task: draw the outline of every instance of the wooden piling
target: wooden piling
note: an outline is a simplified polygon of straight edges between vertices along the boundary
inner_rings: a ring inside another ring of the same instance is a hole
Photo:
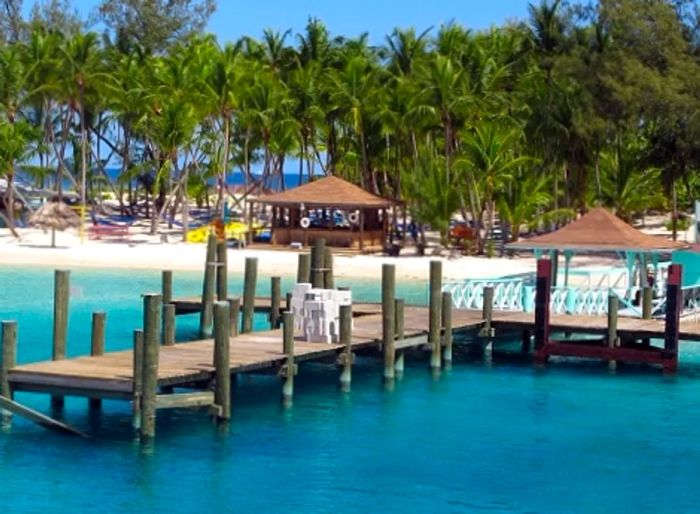
[[[172,291],[173,283],[173,272],[170,270],[162,270],[162,290],[161,292],[164,304],[167,304],[171,302],[173,297],[173,289]]]
[[[286,357],[286,361],[279,373],[281,378],[284,380],[282,391],[282,399],[284,407],[291,407],[293,402],[294,381],[294,377],[296,373],[296,365],[294,361],[294,320],[293,313],[287,311],[282,314],[283,324],[283,351]]]
[[[133,367],[132,390],[132,426],[136,431],[140,431],[141,425],[141,401],[143,393],[143,369],[144,347],[144,335],[142,329],[135,329],[133,336]]]
[[[270,314],[269,316],[271,329],[279,329],[281,304],[281,277],[271,277],[271,301]]]
[[[324,266],[326,241],[322,238],[317,238],[314,242],[311,254],[311,277],[312,287],[317,288],[324,288],[325,283]]]
[[[529,354],[531,345],[531,334],[530,330],[525,329],[527,330],[523,330],[521,338],[521,352],[525,354]]]
[[[291,311],[292,309],[292,298],[293,296],[291,292],[287,292],[286,295],[286,304],[285,310]]]
[[[395,265],[391,264],[382,264],[382,346],[384,361],[384,379],[388,381],[395,379],[395,276]]]
[[[236,337],[239,333],[239,316],[241,308],[241,302],[240,298],[236,297],[229,300],[230,312],[230,331],[231,337]]]
[[[311,283],[310,277],[311,257],[309,253],[300,253],[298,256],[297,283]]]
[[[493,314],[494,292],[493,286],[487,286],[483,288],[483,297],[482,316],[484,320],[484,327],[482,331],[482,336],[490,338],[494,338],[494,331],[492,325]]]
[[[617,329],[618,324],[619,302],[619,298],[613,294],[608,295],[607,335],[607,342],[608,348],[613,349],[619,346],[619,341]],[[612,369],[616,369],[616,361],[612,359],[608,361],[608,366]]]
[[[199,333],[202,338],[210,337],[212,333],[213,317],[213,304],[215,292],[215,280],[217,264],[214,262],[206,264],[206,270],[204,278],[200,316],[200,320]]]
[[[647,286],[642,289],[642,319],[651,319],[652,315],[653,293],[653,287]]]
[[[452,361],[453,339],[452,326],[452,294],[449,292],[442,292],[442,316],[443,338],[443,361],[446,367],[447,366],[451,365]]]
[[[9,372],[16,364],[17,340],[17,321],[2,321],[2,333],[0,343],[0,396],[7,398],[11,400],[13,397],[13,392],[9,380]],[[11,418],[11,414],[7,411],[0,409],[0,421],[4,424],[8,423]]]
[[[339,342],[343,347],[343,351],[339,357],[338,362],[342,369],[340,377],[340,386],[342,391],[349,392],[351,388],[352,374],[352,366],[354,358],[352,350],[352,305],[343,305],[339,307]]]
[[[91,356],[95,357],[104,355],[105,347],[106,312],[95,312],[92,314],[91,335]],[[100,408],[102,404],[101,399],[97,398],[91,398],[89,401],[89,407],[92,409]]]
[[[247,333],[252,332],[253,328],[254,307],[256,286],[257,277],[258,259],[256,258],[246,258],[245,263],[244,286],[243,308],[242,333]]]
[[[404,339],[405,327],[404,317],[405,303],[404,299],[395,299],[395,335],[397,341],[401,341]],[[403,376],[404,368],[404,350],[401,349],[396,351],[395,364],[395,374],[396,378],[400,378]]]
[[[202,338],[209,337],[211,334],[213,319],[213,303],[215,291],[215,284],[217,276],[217,240],[215,234],[210,234],[207,241],[205,268],[202,291],[202,308],[200,312],[200,322],[199,333]]]
[[[228,255],[226,241],[219,241],[216,248],[217,252],[216,284],[217,297],[219,301],[225,301],[228,296],[228,280],[227,282],[228,274]]]
[[[217,301],[214,305],[214,356],[215,378],[215,403],[218,408],[217,420],[222,421],[229,420],[231,415],[231,385],[230,362],[230,304],[226,301]]]
[[[53,351],[52,356],[53,360],[63,360],[66,356],[70,286],[70,272],[66,270],[55,270],[54,275],[54,312],[53,335]],[[64,404],[64,400],[63,396],[53,395],[51,399],[51,405],[53,409],[62,408]]]
[[[141,434],[144,439],[151,439],[155,436],[156,406],[156,400],[158,384],[159,336],[160,323],[161,299],[160,294],[146,294],[144,298],[144,324],[143,337],[144,343],[142,372],[143,376],[142,381],[143,391],[141,399],[142,406],[141,415]]]
[[[165,346],[171,346],[175,344],[176,330],[176,310],[175,305],[169,303],[163,305],[163,316],[162,339],[162,344]]]
[[[327,289],[334,289],[335,285],[334,280],[334,267],[332,249],[326,245],[324,252],[324,287]]]
[[[440,335],[441,313],[442,261],[434,260],[430,262],[429,303],[429,343],[432,347],[431,361],[430,364],[432,369],[439,369],[441,366],[441,339]]]
[[[645,286],[642,290],[642,318],[647,320],[652,318],[653,298],[653,288],[649,286]],[[645,346],[650,346],[651,343],[650,338],[642,338],[641,343]]]

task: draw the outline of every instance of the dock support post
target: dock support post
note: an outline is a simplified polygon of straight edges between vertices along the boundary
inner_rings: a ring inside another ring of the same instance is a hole
[[[441,339],[440,335],[441,313],[442,261],[434,260],[430,261],[429,302],[429,343],[432,347],[431,361],[430,363],[432,370],[439,370],[441,367]]]
[[[65,360],[67,343],[68,319],[69,302],[70,280],[70,272],[66,270],[55,270],[54,277],[54,312],[53,335],[53,349],[52,360]],[[64,396],[54,395],[51,398],[51,408],[58,409],[62,408],[64,404]]]
[[[526,329],[522,331],[521,348],[521,352],[524,354],[528,354],[530,353],[531,341],[531,334],[530,330]]]
[[[156,407],[156,399],[158,384],[159,336],[161,304],[161,296],[157,294],[146,294],[144,298],[144,326],[143,337],[144,341],[142,386],[143,385],[141,420],[141,435],[146,441],[155,437]]]
[[[291,407],[293,402],[294,378],[297,370],[294,360],[294,320],[293,313],[287,311],[283,313],[283,351],[286,357],[286,361],[280,370],[279,375],[284,380],[282,390],[282,396],[283,406],[287,408]]]
[[[310,271],[311,257],[309,253],[300,253],[298,256],[297,283],[310,283]]]
[[[615,294],[610,294],[608,298],[607,334],[607,342],[608,348],[612,350],[619,346],[619,339],[617,329],[618,323],[619,303],[619,299]],[[613,359],[608,360],[608,367],[612,370],[616,369],[618,363]]]
[[[246,258],[245,263],[244,288],[243,309],[242,333],[252,332],[253,328],[253,323],[255,300],[255,296],[257,276],[258,260],[257,258]]]
[[[452,359],[453,342],[452,323],[452,294],[449,292],[442,292],[442,319],[444,348],[443,349],[443,359],[445,367],[451,367]]]
[[[133,336],[133,367],[132,390],[132,427],[139,433],[141,426],[141,421],[143,386],[143,370],[144,348],[144,335],[142,329],[135,329]]]
[[[168,303],[163,305],[163,321],[162,340],[162,344],[166,346],[171,346],[175,344],[176,326],[176,309],[174,304]]]
[[[0,395],[11,400],[13,397],[13,392],[9,380],[9,372],[16,364],[17,340],[17,321],[2,321],[2,338],[0,342]],[[6,424],[10,422],[11,418],[11,413],[0,409],[0,422]]]
[[[682,294],[682,266],[678,264],[673,264],[669,266],[667,283],[664,343],[664,349],[665,353],[663,361],[663,371],[671,373],[677,371],[678,361],[678,346],[680,326],[680,315],[683,305]]]
[[[352,366],[354,358],[352,350],[352,305],[341,305],[339,308],[339,342],[343,347],[343,351],[340,355],[338,360],[342,368],[340,379],[340,387],[343,392],[349,392],[351,388],[352,374]]]
[[[395,299],[395,333],[397,341],[402,341],[404,338],[404,315],[405,301],[402,299]],[[402,378],[404,371],[404,350],[400,350],[396,351],[395,370],[396,379]]]
[[[239,333],[239,316],[241,308],[241,302],[240,298],[236,297],[229,300],[230,312],[230,333],[231,337],[236,337]]]
[[[535,350],[535,362],[541,364],[545,364],[548,359],[548,356],[546,347],[549,343],[550,327],[550,306],[552,267],[552,261],[545,259],[538,259],[537,264],[536,291],[535,302],[535,332],[534,336]]]
[[[334,267],[332,250],[330,247],[326,246],[324,250],[324,285],[325,289],[334,289]]]
[[[217,421],[226,421],[230,419],[231,413],[231,384],[230,361],[230,304],[226,301],[217,301],[214,305],[214,356],[215,378],[215,403],[218,408]]]
[[[281,303],[281,277],[271,277],[271,296],[270,323],[271,329],[275,329],[279,328]]]
[[[167,304],[172,302],[173,272],[170,270],[162,270],[162,293],[163,303]]]
[[[202,292],[202,298],[200,316],[200,338],[209,337],[211,334],[213,319],[213,315],[212,306],[214,298],[215,290],[217,258],[217,242],[215,234],[210,234],[207,241],[206,258]]]
[[[105,347],[105,336],[106,316],[106,312],[95,312],[92,314],[91,333],[91,356],[95,357],[104,355]],[[101,399],[95,398],[91,398],[89,401],[89,405],[90,409],[98,409],[101,407],[102,403]]]
[[[647,285],[642,290],[642,318],[646,320],[650,320],[652,316],[653,296],[653,288]],[[643,338],[641,343],[645,346],[650,346],[650,338]]]
[[[485,337],[491,338],[494,336],[492,326],[494,295],[494,286],[486,286],[483,290],[483,297],[482,316],[485,322],[484,331]]]
[[[391,264],[382,264],[382,346],[384,361],[384,380],[390,382],[394,380],[395,376],[395,269],[395,265]]]
[[[311,254],[311,280],[313,288],[324,288],[324,269],[325,251],[326,241],[322,238],[315,239]]]
[[[228,296],[228,280],[227,282],[228,264],[227,260],[228,256],[226,242],[225,240],[223,241],[217,242],[217,257],[216,280],[217,299],[220,301],[225,301]]]

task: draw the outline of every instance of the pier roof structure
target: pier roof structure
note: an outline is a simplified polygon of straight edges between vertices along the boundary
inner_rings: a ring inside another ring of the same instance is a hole
[[[607,209],[599,207],[590,211],[580,218],[553,232],[531,238],[506,245],[507,249],[520,250],[557,250],[579,252],[597,252],[604,251],[650,253],[664,253],[687,247],[684,243],[673,241],[663,237],[650,235],[642,232],[629,225]]]
[[[317,239],[325,239],[329,246],[346,248],[351,251],[380,250],[384,248],[389,238],[390,209],[403,206],[402,202],[376,195],[354,184],[336,176],[326,176],[289,190],[262,196],[248,202],[252,219],[255,203],[271,207],[272,214],[271,233],[270,239],[272,244],[284,246],[297,243],[307,246]],[[334,214],[338,212],[348,223],[338,222]],[[404,207],[403,217],[405,221],[406,216]]]
[[[340,209],[379,209],[391,207],[397,203],[393,200],[373,194],[354,184],[336,176],[327,176],[289,190],[274,194],[258,197],[257,202],[270,205],[289,207],[302,205],[312,207],[332,207]]]

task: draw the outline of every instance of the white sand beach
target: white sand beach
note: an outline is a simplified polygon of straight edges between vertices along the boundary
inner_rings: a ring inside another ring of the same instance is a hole
[[[150,269],[202,270],[205,246],[197,243],[181,243],[178,235],[173,235],[165,242],[159,236],[152,236],[144,232],[134,232],[126,240],[110,239],[80,241],[77,231],[73,230],[57,233],[57,248],[50,248],[50,234],[37,229],[19,229],[21,238],[17,239],[6,229],[0,229],[0,265],[21,265],[55,267],[131,268]],[[430,259],[439,259],[443,261],[444,280],[456,280],[468,278],[491,278],[535,271],[535,259],[531,254],[510,258],[493,258],[462,256],[414,256],[409,248],[407,256],[393,257],[374,255],[336,255],[334,268],[336,276],[352,278],[381,278],[381,264],[389,262],[396,264],[398,280],[427,280]],[[245,257],[259,257],[259,270],[261,274],[292,275],[296,273],[298,252],[260,249],[229,249],[230,270],[243,270]],[[574,262],[574,266],[610,266],[611,259],[580,256]]]

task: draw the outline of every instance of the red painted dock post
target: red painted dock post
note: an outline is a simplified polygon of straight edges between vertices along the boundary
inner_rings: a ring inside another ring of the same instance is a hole
[[[673,264],[669,266],[666,293],[666,305],[665,320],[664,351],[663,366],[664,372],[674,372],[677,370],[678,360],[679,334],[680,324],[680,315],[682,308],[682,266],[678,264]]]
[[[546,346],[549,342],[550,328],[550,308],[552,261],[545,259],[540,259],[537,263],[536,292],[535,303],[535,332],[534,336],[535,346],[535,362],[545,364],[548,357],[546,350]]]

